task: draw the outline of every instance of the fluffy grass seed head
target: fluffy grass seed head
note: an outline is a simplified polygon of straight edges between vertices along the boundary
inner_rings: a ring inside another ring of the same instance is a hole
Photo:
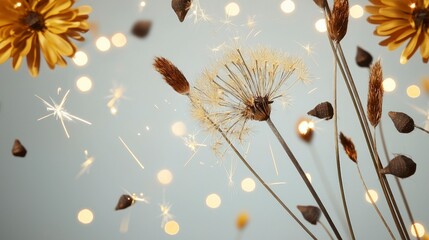
[[[307,68],[299,58],[295,58],[271,49],[263,48],[257,48],[255,49],[235,49],[226,53],[224,58],[216,63],[212,68],[205,70],[200,79],[197,80],[195,87],[191,90],[192,108],[193,116],[197,119],[208,129],[215,129],[219,128],[228,135],[236,137],[240,140],[249,132],[248,122],[252,120],[261,121],[265,121],[270,117],[271,111],[271,105],[275,100],[286,96],[286,92],[297,82],[304,82],[309,80]]]

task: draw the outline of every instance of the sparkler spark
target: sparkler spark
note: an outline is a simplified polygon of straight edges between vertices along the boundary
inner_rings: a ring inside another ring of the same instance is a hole
[[[52,104],[48,103],[47,101],[37,95],[34,95],[38,98],[47,106],[46,110],[53,113],[51,113],[36,120],[39,121],[51,116],[54,116],[56,120],[60,119],[60,121],[67,137],[68,138],[70,138],[70,136],[65,125],[64,120],[65,119],[69,121],[77,120],[84,123],[91,125],[93,124],[89,122],[76,116],[69,113],[65,110],[64,106],[67,100],[67,97],[70,91],[69,89],[63,97],[60,104],[59,105],[55,103],[53,99],[50,97]]]
[[[193,153],[184,166],[188,166],[187,165],[193,158],[196,154],[199,148],[201,147],[205,147],[208,146],[203,143],[206,141],[207,137],[204,139],[202,143],[198,143],[195,138],[196,136],[196,134],[188,134],[188,137],[184,137],[185,145],[189,148],[190,148]]]
[[[118,137],[119,139],[125,147],[129,153],[130,153],[133,158],[139,165],[143,170],[144,168],[144,167],[137,157],[134,154],[130,149],[126,143],[125,143],[121,137]]]
[[[269,144],[270,151],[272,158],[273,163],[277,177],[279,175],[277,166],[275,157],[272,149],[271,144]]]
[[[124,95],[125,91],[125,88],[121,87],[116,87],[112,89],[110,89],[110,92],[112,94],[106,97],[110,99],[109,100],[107,104],[107,106],[110,110],[113,115],[116,115],[118,107],[119,102],[121,99],[125,99]]]
[[[168,221],[173,220],[174,217],[170,212],[171,207],[173,206],[167,203],[163,203],[158,206],[160,206],[161,214],[160,216],[162,217],[161,224],[161,228],[164,228],[165,225]]]
[[[81,169],[77,175],[76,174],[76,179],[80,177],[82,174],[86,172],[88,174],[90,170],[90,168],[94,162],[94,157],[88,155],[88,151],[86,150],[84,151],[86,159],[81,165]]]
[[[194,0],[191,5],[190,10],[190,18],[194,17],[194,24],[195,24],[201,21],[211,21],[211,19],[206,13],[204,9],[202,8],[200,3],[199,0]]]

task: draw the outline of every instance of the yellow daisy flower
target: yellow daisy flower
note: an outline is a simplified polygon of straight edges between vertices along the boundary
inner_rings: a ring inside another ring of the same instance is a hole
[[[387,38],[379,43],[381,46],[387,46],[389,50],[394,50],[407,40],[410,39],[402,53],[400,61],[403,65],[410,59],[420,46],[420,52],[423,58],[423,62],[427,63],[429,59],[429,0],[370,0],[372,5],[366,6],[366,10],[372,15],[368,18],[368,22],[378,25],[374,33],[379,36],[387,36]]]
[[[73,57],[76,51],[76,46],[70,41],[69,37],[79,41],[85,40],[80,34],[89,30],[89,26],[86,20],[92,9],[88,6],[81,6],[73,9],[71,8],[75,1],[73,0],[2,0],[0,7],[0,64],[12,57],[12,64],[14,71],[20,68],[23,58],[26,57],[30,74],[34,77],[38,75],[40,64],[40,50],[41,50],[48,65],[52,70],[56,65],[65,66],[66,62],[63,57]]]

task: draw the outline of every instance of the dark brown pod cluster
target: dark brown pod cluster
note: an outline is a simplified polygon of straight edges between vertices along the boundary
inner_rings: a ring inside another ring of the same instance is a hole
[[[14,142],[12,149],[12,152],[13,156],[20,157],[25,157],[27,153],[27,150],[25,148],[17,138]]]
[[[373,59],[372,55],[370,53],[358,46],[355,58],[357,65],[361,67],[365,67],[369,68],[371,66]]]
[[[340,136],[340,141],[346,153],[350,159],[356,163],[357,161],[357,152],[356,152],[354,144],[351,139],[347,137],[341,132],[340,133],[339,138]]]
[[[187,13],[189,10],[191,6],[192,2],[191,0],[172,0],[172,1],[171,5],[177,16],[180,22],[183,22],[185,18]]]
[[[334,4],[333,9],[327,24],[329,36],[332,40],[338,43],[339,42],[343,39],[347,32],[348,23],[349,11],[349,7],[348,0],[334,0]]]
[[[415,126],[414,121],[410,116],[402,112],[396,112],[390,111],[388,114],[389,116],[392,120],[396,129],[401,133],[408,133],[414,130]]]
[[[326,101],[319,104],[314,108],[307,113],[307,114],[318,118],[327,120],[332,119],[333,115],[334,115],[334,111],[332,106],[331,103]]]
[[[144,38],[149,34],[152,24],[152,22],[148,20],[140,20],[135,22],[131,30],[132,34],[137,37],[140,38]]]
[[[388,165],[384,168],[380,170],[380,173],[385,174],[391,174],[397,177],[402,178],[406,178],[411,176],[415,173],[416,169],[416,163],[411,159],[403,155],[398,155],[390,161]]]
[[[321,215],[321,211],[318,207],[309,205],[306,206],[302,205],[297,205],[298,210],[301,212],[305,220],[314,225],[316,225]]]
[[[153,64],[154,68],[162,75],[164,79],[174,90],[180,94],[185,95],[189,94],[190,88],[189,82],[188,82],[186,78],[180,70],[170,61],[165,58],[161,57],[156,57]]]
[[[115,210],[120,210],[125,209],[129,207],[135,203],[135,201],[133,197],[125,194],[120,197],[118,202],[115,208]]]

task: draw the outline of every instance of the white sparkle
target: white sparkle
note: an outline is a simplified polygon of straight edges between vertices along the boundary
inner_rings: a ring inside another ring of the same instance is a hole
[[[90,168],[94,162],[94,157],[88,155],[88,151],[86,149],[84,152],[86,159],[81,165],[81,169],[77,175],[76,174],[76,178],[79,178],[82,174],[86,172],[88,174],[89,174]]]
[[[129,153],[130,153],[133,158],[138,164],[143,170],[144,168],[144,167],[137,157],[135,155],[130,149],[126,143],[125,143],[121,137],[118,137],[119,139],[125,147]]]
[[[51,116],[54,116],[57,121],[59,118],[66,135],[68,139],[70,136],[65,125],[64,120],[65,119],[69,121],[77,120],[86,124],[90,125],[93,124],[89,122],[76,116],[69,113],[65,110],[64,106],[67,100],[67,97],[70,91],[69,89],[63,97],[60,104],[56,104],[52,98],[50,98],[52,104],[49,103],[45,100],[37,95],[34,95],[38,98],[47,106],[46,110],[53,113],[51,113],[38,119],[37,121],[39,121]]]

